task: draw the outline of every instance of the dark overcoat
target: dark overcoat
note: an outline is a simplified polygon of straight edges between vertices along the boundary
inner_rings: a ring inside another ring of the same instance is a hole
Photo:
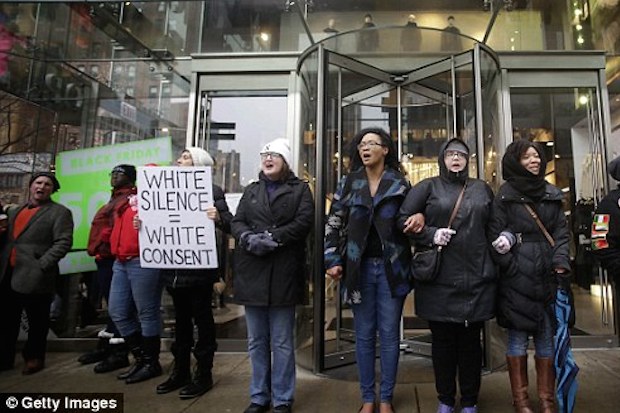
[[[314,206],[312,194],[307,183],[296,177],[293,173],[275,190],[270,201],[266,185],[266,178],[261,172],[259,180],[246,187],[231,225],[232,233],[238,243],[235,252],[233,271],[234,300],[239,304],[255,306],[286,306],[300,304],[304,301],[305,282],[308,275],[305,252],[306,239],[312,228],[314,217]],[[239,245],[240,235],[248,231],[254,233],[269,232],[280,245],[273,251],[263,256],[254,255]]]
[[[5,242],[2,247],[0,270],[0,283],[5,276],[11,250],[15,247],[16,253],[16,262],[11,281],[11,286],[14,291],[24,294],[54,294],[56,277],[59,273],[58,263],[71,249],[73,237],[73,222],[72,215],[69,209],[57,203],[51,201],[41,206],[17,238],[13,239],[13,230],[16,217],[27,205],[9,209],[8,213],[9,227]]]

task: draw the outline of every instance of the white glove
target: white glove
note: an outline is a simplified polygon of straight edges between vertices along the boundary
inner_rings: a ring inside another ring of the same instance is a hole
[[[503,235],[500,235],[496,240],[492,242],[492,245],[496,251],[500,254],[505,254],[510,251],[511,247],[511,244],[507,237]]]
[[[448,228],[440,228],[435,231],[435,232],[433,240],[434,244],[440,246],[447,246],[450,241],[452,236],[456,234],[456,231],[452,229]]]
[[[509,252],[512,247],[516,242],[516,237],[512,232],[508,231],[502,231],[496,240],[492,242],[492,245],[499,254],[505,254]]]

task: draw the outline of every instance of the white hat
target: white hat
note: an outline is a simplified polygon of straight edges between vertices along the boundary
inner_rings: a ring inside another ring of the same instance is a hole
[[[270,152],[276,153],[282,156],[282,157],[289,167],[291,167],[291,153],[289,144],[287,139],[279,138],[266,144],[259,153],[262,154]]]
[[[189,147],[185,149],[190,153],[194,166],[213,166],[214,164],[213,158],[209,154],[206,150],[196,147]]]

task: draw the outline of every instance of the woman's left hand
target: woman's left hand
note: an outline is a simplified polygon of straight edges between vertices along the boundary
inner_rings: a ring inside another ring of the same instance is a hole
[[[415,213],[417,214],[412,215],[407,218],[405,222],[405,226],[402,233],[417,233],[421,232],[425,225],[425,220],[424,215],[420,213]]]

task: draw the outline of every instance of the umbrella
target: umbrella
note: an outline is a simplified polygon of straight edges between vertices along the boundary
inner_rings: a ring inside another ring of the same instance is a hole
[[[569,300],[569,294],[565,289],[559,288],[556,295],[556,300],[555,311],[557,322],[557,329],[555,337],[555,352],[554,363],[556,372],[557,386],[556,394],[560,413],[572,413],[574,409],[576,394],[578,386],[576,378],[579,368],[576,364],[572,354],[569,329],[568,324],[571,308]]]

